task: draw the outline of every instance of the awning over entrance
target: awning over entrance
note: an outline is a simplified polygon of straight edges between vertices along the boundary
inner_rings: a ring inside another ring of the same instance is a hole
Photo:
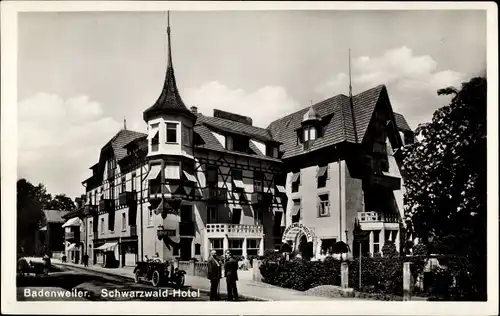
[[[233,184],[234,182],[235,187],[243,189],[244,188],[244,184],[242,180],[237,179],[233,179]]]
[[[44,226],[39,229],[41,231],[47,231],[47,226]]]
[[[184,170],[183,172],[185,176],[189,181],[193,182],[197,182],[197,181],[196,177],[192,174]]]
[[[117,245],[116,241],[115,243],[106,243],[94,249],[95,250],[111,251],[115,250],[114,249]]]
[[[76,246],[76,243],[73,243],[65,249],[68,251],[75,250]]]
[[[161,170],[161,165],[152,165],[145,180],[153,180],[157,178]]]
[[[62,227],[81,226],[81,220],[77,217],[75,217],[70,219],[67,222],[62,225]]]
[[[297,181],[298,180],[300,176],[300,172],[296,173],[294,173],[291,178],[291,182],[293,183]]]

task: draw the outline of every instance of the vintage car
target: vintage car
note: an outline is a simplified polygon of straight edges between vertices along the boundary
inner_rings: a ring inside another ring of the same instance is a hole
[[[30,275],[32,272],[35,276],[44,275],[48,274],[51,264],[49,258],[43,258],[40,262],[39,258],[34,258],[30,259],[22,257],[18,260],[17,265],[17,270],[20,276]]]
[[[162,262],[159,258],[146,261],[141,261],[137,262],[134,271],[135,283],[139,283],[141,281],[151,282],[152,285],[156,287],[170,283],[180,287],[184,285],[185,281],[185,276],[186,272],[177,268],[174,268],[172,264],[166,262]]]

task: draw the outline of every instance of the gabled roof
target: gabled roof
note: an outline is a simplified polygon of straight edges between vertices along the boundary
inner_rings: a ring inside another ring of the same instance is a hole
[[[413,132],[412,130],[409,126],[403,115],[402,115],[398,113],[394,113],[396,122],[397,128],[403,131],[412,132]]]
[[[65,221],[72,218],[77,217],[83,216],[84,212],[82,208],[77,208],[77,209],[67,212],[61,216]]]
[[[130,130],[122,129],[106,144],[108,145],[110,144],[113,150],[114,155],[117,161],[121,160],[123,158],[127,155],[127,149],[123,147],[136,139],[144,137],[147,137],[147,134],[134,131]]]
[[[356,143],[356,135],[359,142],[363,139],[377,104],[381,96],[386,97],[387,95],[386,87],[383,84],[355,95],[352,97],[355,125],[353,123],[353,117],[349,97],[341,94],[312,105],[313,110],[322,118],[333,115],[330,121],[325,124],[323,136],[313,141],[308,151],[312,151],[340,143],[345,142]],[[309,111],[310,107],[306,107],[296,112],[279,119],[271,123],[267,128],[271,133],[272,137],[282,143],[280,151],[284,152],[282,158],[284,159],[305,153],[302,144],[297,142],[297,130],[300,129],[302,120],[305,114]],[[404,130],[409,128],[404,119],[401,115],[395,113],[396,117],[396,124],[398,128]]]
[[[68,213],[67,211],[57,210],[42,210],[42,213],[43,211],[45,217],[46,223],[64,223],[65,221],[62,216],[66,215]]]

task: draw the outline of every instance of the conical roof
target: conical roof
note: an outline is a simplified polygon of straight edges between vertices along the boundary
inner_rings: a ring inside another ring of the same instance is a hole
[[[304,114],[303,118],[302,123],[309,121],[313,121],[321,119],[320,118],[320,117],[313,108],[312,106],[311,106],[308,111]]]
[[[156,116],[163,114],[182,113],[186,114],[194,120],[196,117],[185,105],[179,93],[176,82],[172,60],[170,30],[169,17],[168,20],[167,32],[168,42],[168,62],[164,84],[160,95],[156,102],[150,107],[143,112],[143,119],[147,121]]]

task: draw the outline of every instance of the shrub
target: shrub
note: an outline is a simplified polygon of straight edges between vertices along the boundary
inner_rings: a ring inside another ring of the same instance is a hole
[[[283,253],[283,252],[288,253],[292,252],[292,247],[287,243],[282,243],[280,247],[280,252]]]
[[[382,249],[382,253],[384,257],[391,258],[398,257],[399,255],[399,254],[394,243],[390,242],[386,242],[388,243],[385,243]]]

